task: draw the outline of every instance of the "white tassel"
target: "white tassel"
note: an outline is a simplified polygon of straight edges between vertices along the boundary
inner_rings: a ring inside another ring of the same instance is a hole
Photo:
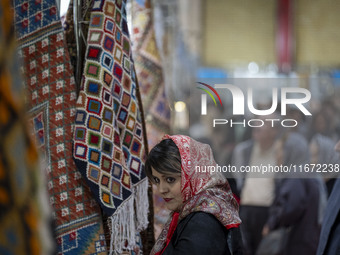
[[[136,234],[135,229],[136,231],[134,216],[134,199],[132,195],[128,200],[124,201],[124,204],[119,207],[114,215],[110,216],[112,227],[111,232],[112,230],[111,237],[110,250],[110,254],[120,254],[124,251],[122,249],[131,250],[134,248],[136,242],[135,238]],[[126,246],[126,242],[128,242],[128,246]]]
[[[120,254],[125,250],[133,250],[136,245],[136,231],[140,231],[146,229],[148,222],[149,203],[148,200],[148,181],[149,180],[145,179],[133,187],[133,194],[128,200],[124,201],[124,204],[119,207],[114,215],[110,216],[111,224],[111,234],[110,253],[111,255]],[[134,210],[134,201],[136,204],[136,213]],[[128,244],[126,247],[126,241]]]
[[[141,231],[147,228],[148,224],[149,203],[148,198],[148,181],[146,177],[144,180],[143,180],[134,187],[134,196],[136,207],[137,222],[136,223],[137,231]]]

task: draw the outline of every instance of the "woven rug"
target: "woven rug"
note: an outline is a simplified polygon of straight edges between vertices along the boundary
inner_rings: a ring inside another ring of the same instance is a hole
[[[144,1],[132,1],[132,23],[133,31],[132,36],[134,44],[133,45],[133,51],[135,62],[136,72],[141,93],[146,120],[146,128],[149,147],[150,149],[159,142],[163,135],[170,133],[170,110],[168,101],[165,92],[164,79],[160,55],[157,48],[152,13],[152,9],[150,5],[150,0]]]
[[[111,251],[121,252],[125,249],[132,250],[136,245],[136,230],[143,230],[147,225],[147,213],[148,209],[147,192],[147,181],[144,171],[145,155],[141,114],[137,98],[138,89],[136,81],[126,18],[125,1],[112,1],[94,1],[88,32],[86,55],[82,84],[77,103],[76,121],[74,137],[74,158],[79,171],[83,174],[95,197],[106,214],[110,216],[111,242]]]
[[[15,23],[20,45],[20,52],[23,58],[23,67],[26,80],[25,85],[28,91],[28,103],[30,111],[30,121],[32,130],[35,134],[37,143],[44,158],[47,168],[49,200],[52,207],[56,226],[57,248],[58,254],[107,254],[100,208],[94,199],[87,185],[82,179],[80,172],[76,168],[72,156],[72,142],[76,100],[76,90],[73,76],[73,72],[68,52],[65,48],[64,35],[56,6],[54,1],[37,0],[33,1],[14,0]]]
[[[1,113],[0,124],[0,220],[1,227],[0,234],[0,254],[41,254],[43,244],[40,239],[38,226],[40,224],[39,212],[39,204],[36,187],[37,183],[37,177],[39,173],[38,165],[38,153],[28,134],[27,125],[24,120],[22,109],[13,98],[11,93],[11,89],[12,76],[5,72],[2,64],[0,72],[0,109]],[[6,49],[1,46],[1,50]]]
[[[10,0],[2,0],[0,3],[0,226],[0,254],[49,254],[53,251],[52,230],[48,227],[50,222],[48,211],[44,210],[47,204],[46,189],[42,190],[43,182],[43,178],[40,174],[39,162],[37,150],[32,139],[29,135],[25,116],[24,97],[24,92],[19,74],[19,69],[13,24],[13,19],[12,12],[10,12],[11,4]]]

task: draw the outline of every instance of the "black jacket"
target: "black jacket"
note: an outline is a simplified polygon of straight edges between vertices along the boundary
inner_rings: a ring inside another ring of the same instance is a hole
[[[288,179],[282,179],[280,183],[276,186],[277,188],[276,196],[273,204],[270,210],[270,214],[267,223],[271,230],[281,227],[291,227],[288,238],[284,254],[293,255],[303,255],[316,254],[317,246],[319,239],[320,228],[318,224],[318,210],[319,194],[317,181],[313,179],[296,179],[290,178]]]
[[[323,222],[322,227],[320,238],[319,247],[318,245],[317,255],[339,255],[340,253],[340,179],[337,179],[332,192],[329,198]]]
[[[175,231],[169,244],[162,255],[203,255],[212,254],[217,255],[242,254],[242,248],[241,244],[242,242],[239,228],[233,228],[228,230],[211,214],[203,212],[196,212],[190,214],[182,220],[179,223]]]

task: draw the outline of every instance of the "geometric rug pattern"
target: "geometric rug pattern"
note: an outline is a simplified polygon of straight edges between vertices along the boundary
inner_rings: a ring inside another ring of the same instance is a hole
[[[15,23],[20,45],[20,54],[23,60],[23,68],[27,92],[27,101],[30,111],[30,129],[36,138],[36,142],[45,161],[48,183],[49,201],[52,208],[56,227],[57,244],[58,254],[106,254],[104,235],[100,208],[76,167],[72,155],[72,141],[75,117],[76,95],[76,86],[74,80],[73,69],[70,63],[69,55],[65,45],[64,35],[55,1],[39,0],[32,1],[17,0],[13,2],[15,13]]]
[[[39,159],[36,146],[29,135],[25,114],[24,100],[23,96],[24,92],[20,79],[15,40],[15,34],[13,28],[13,14],[10,12],[11,4],[10,0],[2,0],[0,3],[0,227],[0,254],[16,255],[17,254],[50,254],[52,246],[51,230],[48,223],[50,219],[41,208],[45,205],[41,199],[40,195],[42,194],[40,187],[43,186],[43,181],[40,175],[39,163]],[[40,226],[44,226],[45,231],[41,231]]]
[[[88,34],[85,64],[81,89],[77,102],[76,123],[74,137],[74,156],[77,167],[86,179],[96,199],[101,205],[104,212],[110,216],[132,195],[132,187],[146,178],[144,171],[145,152],[143,142],[143,133],[141,121],[141,114],[138,103],[136,77],[134,71],[125,7],[125,1],[94,1],[91,16]]]

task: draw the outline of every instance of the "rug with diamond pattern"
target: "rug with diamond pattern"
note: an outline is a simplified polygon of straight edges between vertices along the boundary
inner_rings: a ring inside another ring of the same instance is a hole
[[[147,198],[147,182],[144,170],[145,155],[141,115],[137,97],[138,90],[135,76],[125,9],[125,1],[119,1],[99,0],[94,2],[88,31],[87,46],[82,84],[77,104],[74,139],[74,157],[77,167],[86,179],[96,199],[101,205],[104,212],[112,217],[112,236],[115,249],[125,248],[126,240],[131,248],[135,245],[135,230],[145,228],[147,224],[146,216],[148,207]],[[134,200],[136,203],[137,213],[134,212]],[[138,223],[135,227],[135,218]]]

